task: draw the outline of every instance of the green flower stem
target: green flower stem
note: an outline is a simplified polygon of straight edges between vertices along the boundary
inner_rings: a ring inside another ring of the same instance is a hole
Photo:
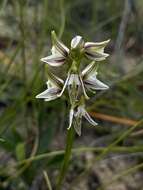
[[[72,127],[68,130],[66,142],[66,147],[64,157],[63,163],[58,177],[57,188],[57,190],[60,190],[61,188],[61,186],[62,184],[68,169],[69,162],[71,155],[73,142],[75,131],[74,133],[74,128]]]

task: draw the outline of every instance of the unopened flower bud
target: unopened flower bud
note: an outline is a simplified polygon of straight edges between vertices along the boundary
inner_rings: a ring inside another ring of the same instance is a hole
[[[71,49],[82,49],[84,46],[84,41],[82,37],[81,36],[77,36],[73,38],[71,42]]]

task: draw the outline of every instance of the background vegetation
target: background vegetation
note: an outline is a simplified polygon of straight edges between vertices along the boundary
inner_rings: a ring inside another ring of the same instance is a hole
[[[82,131],[82,137],[75,137],[73,154],[68,172],[62,189],[77,189],[93,190],[98,189],[113,190],[126,189],[141,190],[143,185],[142,179],[143,175],[142,171],[143,165],[143,142],[142,138],[143,134],[143,106],[142,102],[143,98],[143,21],[143,1],[138,0],[53,0],[1,0],[0,3],[0,190],[45,190],[50,188],[46,181],[48,173],[53,189],[56,183],[56,180],[63,158],[65,143],[66,130],[68,123],[68,111],[64,99],[46,103],[34,98],[37,94],[45,89],[45,83],[47,79],[44,65],[40,62],[40,58],[49,54],[51,45],[50,36],[50,32],[54,29],[65,44],[69,45],[71,38],[78,34],[82,36],[88,41],[101,41],[110,38],[111,42],[105,51],[111,54],[107,61],[100,64],[99,75],[100,79],[109,85],[110,89],[104,93],[98,92],[88,104],[88,109],[90,113],[99,124],[97,127],[92,127],[84,121]],[[47,174],[43,175],[44,170]]]

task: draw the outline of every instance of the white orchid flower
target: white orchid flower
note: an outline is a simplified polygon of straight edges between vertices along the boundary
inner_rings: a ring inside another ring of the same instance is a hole
[[[99,80],[98,80],[96,76],[97,76],[98,73],[97,73],[95,65],[95,62],[93,62],[87,66],[82,72],[82,74],[83,82],[85,86],[87,89],[92,91],[93,90],[105,90],[109,89],[109,86],[105,84]]]
[[[46,63],[50,65],[50,66],[57,67],[62,65],[65,64],[67,58],[70,52],[69,48],[65,46],[62,42],[58,40],[54,31],[52,33],[53,46],[51,50],[52,54],[46,57],[42,58],[41,57],[41,61]],[[81,36],[77,36],[73,38],[71,42],[71,49],[79,48],[79,49],[84,47],[84,41],[82,37]]]
[[[86,42],[84,46],[85,56],[90,59],[96,61],[101,61],[106,59],[107,56],[108,58],[109,54],[105,53],[104,54],[104,49],[109,42],[111,40],[105,40],[107,41],[99,42]]]
[[[50,101],[58,98],[62,96],[66,89],[68,92],[68,96],[71,107],[69,115],[69,125],[68,130],[73,125],[78,135],[81,135],[81,126],[83,117],[92,125],[96,126],[97,124],[90,116],[86,110],[84,105],[85,100],[89,98],[87,94],[88,90],[93,92],[97,90],[107,90],[109,87],[98,79],[97,78],[97,68],[95,62],[104,60],[110,55],[104,52],[104,50],[110,39],[102,42],[85,42],[83,38],[79,35],[74,37],[71,41],[70,48],[66,47],[61,41],[59,41],[54,31],[52,31],[52,44],[51,55],[43,58],[41,60],[49,65],[54,67],[58,67],[63,65],[68,64],[65,68],[69,69],[66,72],[66,79],[64,80],[54,75],[53,73],[49,72],[48,73],[47,89],[41,93],[36,96],[36,98],[41,98],[46,101]],[[81,69],[81,60],[85,57],[93,61],[82,70]]]
[[[51,73],[49,73],[49,78],[47,82],[47,89],[41,93],[36,96],[36,98],[41,98],[46,100],[44,101],[49,101],[59,98],[59,94],[61,93],[61,88],[62,90],[61,85],[62,87],[64,83],[62,79],[58,78],[58,77]]]
[[[80,92],[83,92],[85,98],[88,99],[89,99],[88,95],[87,94],[86,89],[91,91],[96,90],[105,90],[109,89],[109,86],[108,86],[99,80],[97,78],[97,73],[95,69],[95,62],[93,62],[87,66],[81,73],[82,74],[69,72],[67,79],[66,79],[60,94],[58,95],[61,96],[63,94],[66,88],[67,87],[69,95],[71,102],[72,102],[76,101]]]
[[[76,101],[80,92],[80,90],[82,90],[84,95],[86,99],[90,99],[89,98],[87,95],[84,84],[81,77],[78,73],[72,73],[70,71],[65,82],[62,90],[60,94],[59,93],[59,97],[60,95],[61,97],[64,92],[66,88],[67,87],[69,95],[71,102],[72,102]]]
[[[69,49],[61,42],[57,39],[55,32],[53,30],[52,34],[53,44],[52,50],[51,48],[52,55],[42,58],[41,61],[42,61],[50,65],[50,66],[57,67],[63,65],[66,61],[66,59],[69,53]]]
[[[98,125],[98,123],[97,123],[93,120],[85,109],[85,105],[79,105],[79,106],[75,108],[71,108],[69,116],[69,125],[68,129],[70,129],[73,123],[73,127],[74,125],[75,130],[79,136],[81,135],[81,131],[82,117],[84,117],[90,124],[94,126]]]

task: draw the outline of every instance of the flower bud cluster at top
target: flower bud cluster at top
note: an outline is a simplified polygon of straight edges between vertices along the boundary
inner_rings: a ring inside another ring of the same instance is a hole
[[[69,123],[68,130],[72,126],[74,127],[78,135],[81,135],[81,130],[82,116],[91,124],[95,126],[97,124],[90,116],[87,112],[85,108],[85,99],[89,99],[88,92],[89,91],[94,93],[98,90],[107,90],[109,87],[101,81],[97,79],[97,67],[96,63],[104,60],[110,55],[106,53],[105,54],[104,49],[110,40],[108,40],[101,42],[85,42],[81,36],[77,36],[72,39],[70,48],[66,47],[61,41],[59,41],[54,31],[52,31],[52,43],[53,45],[51,51],[51,55],[48,56],[41,59],[41,61],[45,63],[49,66],[55,67],[59,67],[63,65],[68,65],[68,70],[66,73],[65,79],[60,78],[53,73],[48,70],[48,74],[47,89],[43,92],[36,96],[36,98],[42,98],[46,101],[50,101],[61,97],[66,90],[68,93],[68,97],[70,104],[71,108],[69,114]],[[81,63],[83,57],[87,58],[91,62],[81,71]]]

